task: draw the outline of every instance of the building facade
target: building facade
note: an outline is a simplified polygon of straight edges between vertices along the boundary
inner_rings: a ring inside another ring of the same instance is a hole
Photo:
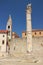
[[[6,30],[0,30],[0,53],[6,53],[7,51],[7,39],[8,31]]]
[[[43,37],[43,30],[38,29],[34,29],[33,31],[32,29],[32,37]],[[27,36],[27,34],[25,30],[23,33],[22,31],[22,38],[26,38]]]

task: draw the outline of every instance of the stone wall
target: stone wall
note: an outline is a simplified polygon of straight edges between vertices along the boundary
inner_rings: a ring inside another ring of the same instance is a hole
[[[16,39],[12,39],[10,45],[10,51],[11,55],[13,53],[26,53],[26,38],[14,38]]]
[[[25,38],[14,38],[16,39],[12,39],[10,45],[10,52],[11,54],[20,53],[27,53],[27,47],[26,42],[27,44],[27,39]],[[32,40],[32,49],[35,50],[39,49],[39,48],[43,47],[43,37],[33,37]]]

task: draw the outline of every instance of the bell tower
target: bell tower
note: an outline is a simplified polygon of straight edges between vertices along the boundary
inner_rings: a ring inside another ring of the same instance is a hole
[[[32,9],[31,8],[31,4],[30,2],[27,6],[26,13],[26,25],[27,37],[27,52],[31,52],[32,50],[32,30],[31,19],[31,15]]]
[[[10,40],[12,37],[12,21],[11,16],[10,14],[7,22],[6,29],[7,31],[8,29],[8,39]]]

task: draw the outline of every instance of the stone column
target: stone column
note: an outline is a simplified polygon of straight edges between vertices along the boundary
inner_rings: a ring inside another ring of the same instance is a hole
[[[31,52],[32,50],[32,30],[31,19],[31,4],[29,4],[27,5],[26,14],[26,26],[27,24],[26,28],[28,29],[26,29],[27,33],[27,52]]]

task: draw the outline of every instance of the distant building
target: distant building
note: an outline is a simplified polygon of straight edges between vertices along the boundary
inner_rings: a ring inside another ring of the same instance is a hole
[[[16,34],[18,33],[12,32],[12,39],[17,38],[18,38],[20,37]]]
[[[32,37],[43,37],[43,30],[35,29],[33,29],[32,32]],[[26,38],[27,36],[27,34],[25,30],[23,33],[22,31],[22,38]]]
[[[32,37],[43,37],[43,30],[35,29],[37,30],[32,30]]]

